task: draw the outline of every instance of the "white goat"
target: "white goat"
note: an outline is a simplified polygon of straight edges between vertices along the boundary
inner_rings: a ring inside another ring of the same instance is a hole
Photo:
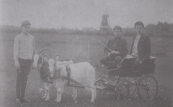
[[[53,59],[49,59],[49,61],[47,57],[41,57],[40,55],[36,54],[35,54],[33,58],[34,59],[33,66],[33,67],[37,67],[38,65],[38,70],[39,70],[41,78],[42,79],[44,83],[45,93],[43,97],[47,102],[50,98],[50,95],[49,94],[50,88],[52,85],[53,84],[48,82],[50,77],[53,77],[54,73],[54,65],[55,61]]]
[[[70,72],[70,79],[71,78],[80,83],[84,85],[85,86],[89,86],[87,87],[89,88],[85,87],[88,91],[89,89],[91,93],[91,102],[95,102],[94,101],[96,97],[96,91],[94,83],[95,81],[95,69],[87,62],[79,62],[81,63],[71,64],[67,66],[71,69],[68,72],[66,66],[62,66],[60,70],[60,75],[63,76],[67,76],[67,73]],[[55,80],[55,84],[57,89],[57,96],[56,101],[59,102],[61,101],[61,97],[64,90],[64,86],[67,85],[67,81],[69,80],[65,79],[60,79],[62,78]],[[77,91],[76,87],[73,88],[73,92],[72,96],[75,102],[76,103],[77,103],[76,99],[77,95]],[[59,68],[59,66],[60,65],[56,64],[56,68]]]
[[[54,77],[55,72],[56,74],[55,70],[57,71],[57,70],[61,68],[56,69],[58,68],[55,69],[55,61],[53,60],[55,59],[50,58],[49,60],[47,57],[43,57],[37,54],[35,54],[33,58],[33,60],[34,58],[33,67],[37,67],[38,65],[38,69],[40,73],[41,79],[42,79],[44,83],[45,93],[43,97],[43,99],[44,97],[47,102],[50,98],[49,92],[52,85],[52,83],[49,83],[50,79],[50,78]],[[68,63],[74,63],[71,61],[62,61],[64,62],[57,61],[56,63],[57,63],[62,66],[65,64],[66,65],[68,65]],[[53,82],[54,84],[54,79]]]

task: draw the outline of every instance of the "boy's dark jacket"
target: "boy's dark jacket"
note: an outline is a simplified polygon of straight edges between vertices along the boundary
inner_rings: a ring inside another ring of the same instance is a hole
[[[151,45],[150,38],[149,37],[145,35],[141,35],[141,36],[138,42],[137,47],[138,55],[141,61],[142,60],[145,58],[149,58],[150,57],[151,49]],[[133,37],[133,42],[131,47],[130,54],[132,53],[133,45],[134,45],[135,37]]]
[[[105,48],[105,50],[104,48],[105,53],[111,51],[109,49],[113,50],[118,51],[121,53],[119,55],[122,57],[126,56],[128,52],[127,45],[127,44],[126,40],[120,37],[117,38],[111,39],[110,39],[107,45],[107,47],[110,49]]]

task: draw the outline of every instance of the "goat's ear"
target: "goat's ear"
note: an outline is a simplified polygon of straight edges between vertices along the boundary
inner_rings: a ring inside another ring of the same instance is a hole
[[[55,55],[54,57],[55,61],[58,61],[59,59],[59,55]]]
[[[69,61],[70,63],[74,63],[74,59],[70,59]]]
[[[71,57],[69,61],[72,61],[74,63],[75,58],[73,57]]]

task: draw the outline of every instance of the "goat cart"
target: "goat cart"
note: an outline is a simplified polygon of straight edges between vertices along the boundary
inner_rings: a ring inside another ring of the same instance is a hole
[[[128,99],[133,97],[134,93],[141,99],[147,99],[151,100],[155,98],[157,96],[158,90],[158,85],[157,81],[154,77],[153,75],[154,73],[155,65],[154,63],[156,59],[156,57],[151,57],[142,61],[141,62],[139,66],[137,67],[134,66],[135,58],[129,55],[125,57],[115,69],[103,69],[97,68],[99,72],[104,71],[104,73],[101,73],[95,83],[96,88],[97,90],[97,94],[101,94],[101,95],[105,94],[105,92],[109,91],[113,91],[115,94],[115,98],[122,99]],[[111,74],[108,74],[108,72],[110,73],[111,71]]]

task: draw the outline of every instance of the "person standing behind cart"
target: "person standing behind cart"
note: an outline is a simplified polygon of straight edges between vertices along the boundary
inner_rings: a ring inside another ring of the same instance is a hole
[[[22,33],[15,37],[14,48],[14,55],[15,65],[17,69],[17,73],[16,88],[16,103],[22,103],[30,100],[25,99],[24,97],[26,86],[27,81],[27,77],[30,71],[32,64],[33,60],[33,56],[35,52],[35,38],[30,34],[29,33],[31,24],[28,20],[21,22]]]
[[[122,28],[119,26],[115,26],[113,29],[115,38],[109,40],[107,46],[108,47],[105,47],[104,51],[107,56],[101,59],[100,62],[102,65],[101,67],[105,66],[109,68],[115,68],[117,64],[119,64],[123,58],[124,57],[127,55],[128,51],[127,47],[127,43],[126,40],[125,40],[121,38],[122,34]]]
[[[131,55],[134,57],[136,57],[135,63],[135,67],[139,67],[137,66],[146,58],[150,58],[151,49],[151,45],[150,38],[144,34],[144,24],[141,22],[139,21],[135,23],[135,29],[137,34],[133,37],[133,42],[131,47],[130,54]]]

